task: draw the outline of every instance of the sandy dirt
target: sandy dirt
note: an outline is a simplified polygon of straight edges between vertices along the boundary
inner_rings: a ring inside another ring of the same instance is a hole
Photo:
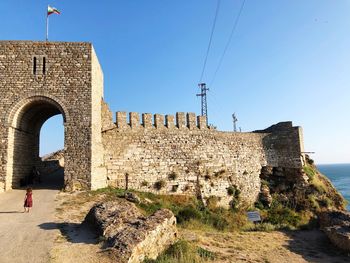
[[[37,186],[33,186],[33,209],[28,213],[23,213],[23,209],[25,190],[11,190],[0,194],[0,263],[26,263],[30,262],[41,263],[47,263],[50,259],[50,251],[53,246],[53,242],[59,231],[54,223],[55,219],[55,198],[58,192],[52,185],[59,185],[60,175],[54,175],[51,179]]]
[[[86,215],[92,206],[100,199],[99,197],[91,199],[86,193],[77,193],[73,194],[61,193],[57,197],[58,205],[56,209],[56,221],[60,231],[55,240],[55,245],[52,249],[50,254],[51,262],[54,263],[108,263],[113,262],[103,250],[103,243],[90,227],[82,223]]]

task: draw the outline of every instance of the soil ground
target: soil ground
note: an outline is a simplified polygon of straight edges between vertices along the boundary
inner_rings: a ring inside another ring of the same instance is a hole
[[[45,179],[44,183],[33,186],[33,209],[28,213],[23,213],[23,209],[25,190],[21,189],[11,190],[0,194],[0,263],[26,263],[30,262],[41,263],[49,263],[50,251],[53,246],[55,237],[59,232],[56,227],[55,222],[55,198],[59,191],[58,189],[61,184],[62,174],[51,174],[53,175]]]
[[[25,190],[12,190],[0,195],[0,263],[48,262],[57,263],[106,263],[111,262],[102,248],[102,242],[91,229],[81,223],[88,211],[95,202],[103,199],[104,195],[92,195],[86,192],[71,194],[60,192],[52,187],[51,182],[34,189],[33,195],[34,203],[33,210],[28,214],[22,213],[22,209]],[[350,257],[338,250],[330,244],[326,236],[320,230],[282,232],[278,231],[268,232],[247,232],[225,233],[214,231],[189,230],[180,228],[179,231],[182,238],[186,239],[217,254],[217,258],[212,262],[269,262],[273,263],[290,262],[318,262],[323,263],[350,262]]]

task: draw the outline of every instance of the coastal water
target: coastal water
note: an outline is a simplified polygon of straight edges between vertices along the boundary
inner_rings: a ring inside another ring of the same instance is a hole
[[[317,165],[318,168],[320,172],[328,177],[336,188],[340,191],[343,196],[347,199],[348,203],[347,210],[350,211],[350,164],[326,164],[324,165]]]

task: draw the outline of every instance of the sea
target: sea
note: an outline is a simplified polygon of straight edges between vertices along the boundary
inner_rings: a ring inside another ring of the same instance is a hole
[[[317,167],[321,173],[328,177],[336,188],[343,196],[348,201],[347,210],[350,211],[350,164],[323,164],[321,165],[317,165]]]

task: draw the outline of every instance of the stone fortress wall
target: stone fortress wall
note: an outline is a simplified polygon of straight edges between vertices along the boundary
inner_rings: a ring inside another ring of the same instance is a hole
[[[117,112],[115,124],[107,105],[103,103],[102,119],[104,124],[102,135],[104,147],[104,163],[107,170],[107,181],[109,185],[119,187],[165,194],[187,194],[199,196],[205,200],[211,196],[219,197],[219,202],[224,206],[228,204],[232,198],[228,193],[228,187],[237,187],[241,192],[241,198],[249,204],[255,201],[260,191],[260,173],[263,166],[299,169],[303,166],[303,153],[302,131],[300,127],[293,127],[291,122],[283,122],[261,131],[251,132],[223,132],[207,128],[205,117],[197,116],[193,113],[178,113],[174,115],[144,114],[140,115],[134,112],[129,113],[129,119],[125,112]]]
[[[220,197],[223,204],[228,204],[232,197],[228,195],[228,189],[232,187],[239,188],[243,199],[251,204],[260,192],[260,174],[262,167],[267,166],[282,168],[301,169],[303,165],[303,142],[301,127],[293,127],[291,122],[283,122],[264,130],[247,133],[223,132],[208,128],[205,117],[197,116],[193,113],[179,113],[175,115],[145,114],[131,113],[117,112],[115,123],[112,113],[103,99],[103,73],[91,43],[13,41],[0,41],[0,191],[18,187],[20,180],[30,173],[33,166],[40,165],[39,148],[40,129],[46,120],[57,114],[63,114],[65,137],[64,157],[65,171],[65,186],[66,190],[97,189],[110,185],[119,187],[159,193],[189,194],[199,196],[205,200],[211,196]]]

